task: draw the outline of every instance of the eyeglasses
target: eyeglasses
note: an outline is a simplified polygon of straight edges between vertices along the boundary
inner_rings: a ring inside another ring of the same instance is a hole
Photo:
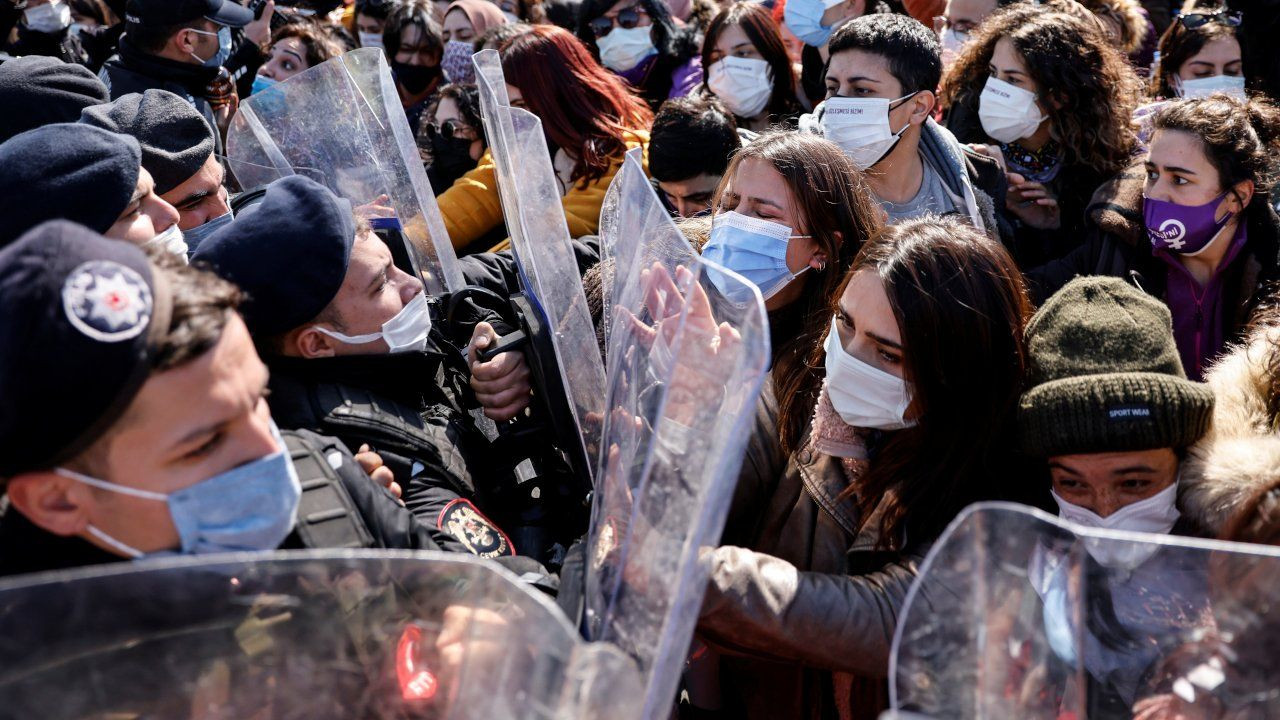
[[[613,29],[615,25],[624,29],[632,29],[638,26],[641,20],[647,13],[643,8],[637,5],[619,11],[615,19],[604,16],[595,18],[589,23],[590,27],[596,38],[602,38],[608,35]]]
[[[1217,22],[1230,27],[1239,27],[1242,23],[1242,13],[1238,11],[1219,10],[1211,13],[1197,12],[1178,15],[1178,21],[1187,29],[1195,29],[1206,25],[1211,22]]]
[[[962,42],[968,42],[971,33],[975,28],[971,26],[967,26],[962,29],[951,24],[947,17],[943,16],[937,16],[933,18],[933,28],[936,34],[940,36],[949,30],[953,32],[958,40]]]

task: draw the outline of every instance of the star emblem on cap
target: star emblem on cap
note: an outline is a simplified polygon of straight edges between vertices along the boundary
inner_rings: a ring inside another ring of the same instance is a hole
[[[84,335],[101,342],[118,342],[136,337],[145,329],[151,317],[152,299],[150,288],[140,274],[133,269],[112,261],[96,260],[84,263],[74,269],[68,276],[62,291],[64,310],[68,321]]]

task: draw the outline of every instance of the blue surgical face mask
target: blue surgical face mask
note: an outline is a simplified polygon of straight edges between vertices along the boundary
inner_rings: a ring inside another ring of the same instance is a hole
[[[279,451],[169,494],[141,490],[101,480],[61,468],[54,469],[56,473],[100,489],[150,500],[167,503],[172,520],[181,540],[180,554],[208,554],[212,553],[275,550],[294,528],[301,491],[300,484],[284,443],[273,422],[272,433],[280,447]],[[142,558],[145,553],[118,540],[90,525],[87,532],[131,558]]]
[[[784,9],[784,24],[804,43],[818,48],[827,43],[837,26],[821,26],[821,18],[828,9],[839,3],[839,0],[832,2],[828,0],[788,0]]]
[[[233,213],[229,211],[223,215],[210,219],[201,225],[183,232],[184,239],[188,248],[187,253],[189,258],[195,251],[201,242],[221,228],[233,222]]]
[[[766,300],[781,290],[797,276],[808,269],[808,265],[793,274],[785,262],[790,238],[808,238],[810,235],[792,235],[791,228],[776,222],[745,216],[733,211],[715,214],[709,241],[703,248],[702,257],[737,273],[755,285]],[[737,301],[743,300],[736,286],[725,282],[722,274],[708,269],[708,276],[712,282],[727,298]]]
[[[255,76],[251,88],[251,95],[256,95],[263,91],[268,89],[277,84],[278,81],[260,74]]]
[[[230,28],[223,26],[215,33],[207,31],[192,29],[192,31],[203,35],[215,35],[218,39],[218,49],[214,56],[204,60],[194,53],[190,53],[192,57],[198,60],[206,67],[216,67],[223,66],[229,58],[231,51],[232,40]]]

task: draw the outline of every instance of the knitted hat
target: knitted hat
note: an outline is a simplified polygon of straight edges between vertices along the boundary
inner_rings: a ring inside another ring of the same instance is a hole
[[[1171,315],[1166,305],[1115,277],[1086,277],[1075,279],[1046,301],[1029,323],[1026,334],[1029,356],[1028,390],[1020,399],[1019,422],[1021,445],[1028,454],[1044,457],[1072,454],[1133,451],[1191,445],[1207,431],[1213,407],[1213,395],[1207,386],[1186,379],[1172,332]]]
[[[85,67],[46,56],[27,56],[9,60],[0,65],[0,139],[0,143],[23,132],[48,124],[76,121],[85,107],[110,101],[109,92],[101,80]]]

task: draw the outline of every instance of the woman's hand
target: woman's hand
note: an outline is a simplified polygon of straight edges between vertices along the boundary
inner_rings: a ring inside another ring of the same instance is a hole
[[[1009,188],[1006,198],[1006,208],[1030,227],[1046,230],[1055,230],[1061,227],[1061,214],[1058,201],[1044,184],[1026,180],[1022,175],[1015,173],[1008,173]]]

